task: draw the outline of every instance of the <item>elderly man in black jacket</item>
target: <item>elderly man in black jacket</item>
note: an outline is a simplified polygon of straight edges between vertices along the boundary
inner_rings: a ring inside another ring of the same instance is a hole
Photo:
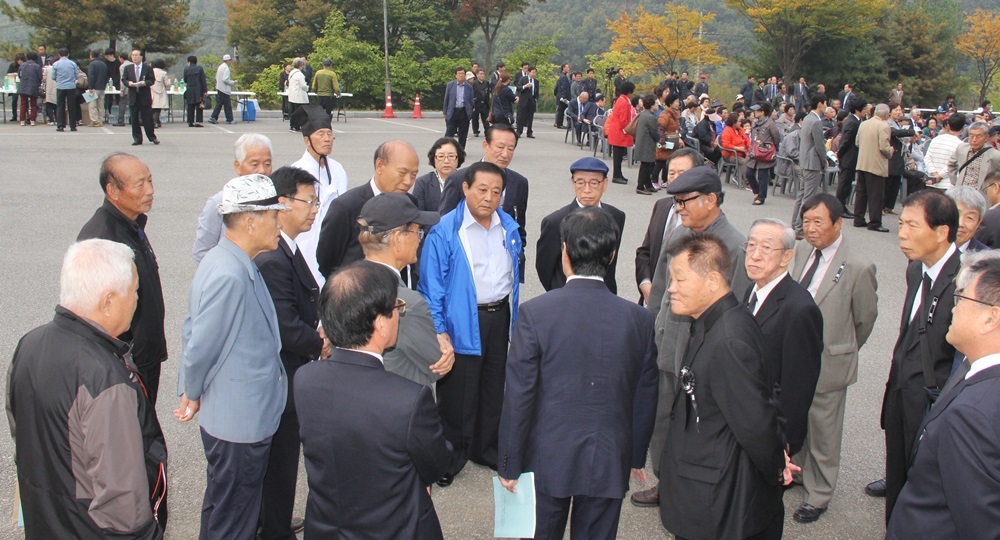
[[[132,344],[132,356],[151,401],[155,406],[162,363],[168,358],[164,327],[165,309],[156,256],[144,230],[153,201],[154,191],[151,172],[147,166],[135,156],[119,153],[105,159],[100,169],[99,182],[105,196],[103,204],[82,228],[76,240],[100,238],[125,244],[133,250],[139,279],[138,304],[129,329],[116,337]]]
[[[104,124],[101,121],[101,105],[104,101],[105,89],[110,78],[107,64],[100,60],[100,52],[95,50],[90,53],[91,62],[88,67],[87,73],[88,85],[88,94],[92,97],[96,96],[93,100],[89,102],[90,127],[100,127]]]

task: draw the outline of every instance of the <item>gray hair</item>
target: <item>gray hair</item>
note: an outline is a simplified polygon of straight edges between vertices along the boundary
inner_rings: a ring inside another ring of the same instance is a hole
[[[89,312],[99,307],[102,296],[110,291],[125,295],[132,282],[132,270],[134,255],[132,249],[123,244],[103,239],[89,239],[72,244],[67,251],[61,267],[59,304],[72,311]]]
[[[782,220],[771,218],[761,218],[754,221],[751,226],[750,231],[760,225],[769,225],[776,226],[782,229],[781,239],[782,247],[787,250],[794,249],[796,238],[794,229],[788,224]]]
[[[990,126],[986,122],[978,121],[973,123],[969,126],[968,131],[970,132],[974,130],[982,132],[988,134],[990,130]]]
[[[304,59],[300,57],[299,58],[295,58],[292,63],[292,67],[296,69],[301,69],[306,63]]]
[[[884,103],[879,103],[875,108],[874,115],[879,117],[883,119],[888,118],[890,114],[890,109],[888,105]]]
[[[242,163],[246,159],[248,151],[253,148],[257,148],[266,147],[271,154],[273,154],[273,148],[270,139],[264,135],[251,132],[243,135],[238,138],[234,146],[235,154],[235,158],[238,163]]]
[[[968,209],[978,211],[980,219],[984,216],[988,208],[987,202],[983,194],[978,190],[970,186],[956,186],[947,190],[945,194],[957,204],[961,205]]]
[[[385,252],[391,245],[391,238],[395,233],[408,230],[410,223],[405,224],[395,228],[376,233],[370,232],[368,224],[363,219],[359,219],[358,222],[361,228],[358,237],[359,243],[362,247],[363,253],[367,256],[371,254]]]
[[[975,292],[978,299],[992,305],[1000,305],[1000,251],[992,250],[965,253],[961,255],[962,267],[956,279],[956,289],[966,289],[977,277],[982,277],[977,285]]]

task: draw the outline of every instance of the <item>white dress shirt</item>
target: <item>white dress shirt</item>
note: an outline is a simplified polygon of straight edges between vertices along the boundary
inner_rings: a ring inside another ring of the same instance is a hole
[[[459,237],[467,257],[472,273],[478,304],[486,304],[500,301],[512,292],[514,280],[513,263],[505,245],[505,234],[498,212],[493,212],[489,230],[478,223],[465,205],[463,222],[459,230]]]
[[[303,256],[312,273],[317,284],[321,289],[326,279],[319,270],[316,254],[321,227],[332,201],[347,190],[348,181],[346,172],[341,164],[330,157],[326,158],[327,167],[323,167],[307,150],[301,159],[291,164],[292,167],[299,168],[311,173],[317,181],[316,189],[320,204],[314,223],[310,230],[299,234],[296,239],[299,248],[303,249]]]
[[[752,294],[756,294],[757,300],[754,306],[753,315],[756,315],[763,303],[776,286],[787,274],[787,271],[780,274],[780,275],[763,287],[759,287],[755,284]]]
[[[294,257],[298,250],[298,247],[296,241],[290,237],[283,231],[279,231],[281,236],[289,247]]]
[[[384,359],[382,355],[369,351],[357,349],[349,349],[338,347],[337,348],[342,350],[362,353],[373,357],[379,360],[380,363],[384,365]]]
[[[997,365],[1000,365],[1000,354],[993,354],[981,358],[970,365],[971,366],[965,377],[966,380],[970,379],[974,375],[984,370]]]
[[[799,279],[802,286],[807,288],[808,292],[815,298],[819,288],[833,260],[834,255],[841,245],[843,237],[841,233],[834,242],[822,250],[818,266],[815,272],[811,283],[801,283],[802,277],[806,274],[813,263],[816,251],[815,247],[810,253],[809,257],[800,274]]]
[[[918,286],[909,318],[911,322],[917,315],[922,299],[922,291],[923,293],[922,281],[924,273],[931,278],[932,289],[945,263],[954,253],[957,249],[956,245],[952,243],[947,251],[933,266],[929,268],[924,264],[922,264],[921,285]]]

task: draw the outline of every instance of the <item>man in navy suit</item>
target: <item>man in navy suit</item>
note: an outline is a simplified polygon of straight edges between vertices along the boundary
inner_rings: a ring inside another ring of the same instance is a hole
[[[443,475],[456,459],[451,445],[446,441],[431,389],[385,370],[382,353],[396,343],[400,319],[407,307],[397,296],[399,278],[392,270],[377,262],[360,261],[336,272],[324,286],[320,310],[324,330],[334,349],[328,361],[310,363],[300,369],[294,390],[309,486],[305,528],[305,538],[405,538],[432,540],[444,538],[427,486]]]
[[[636,304],[612,295],[603,282],[619,247],[620,229],[610,214],[592,206],[570,213],[559,226],[562,241],[561,262],[568,283],[524,304],[515,326],[507,367],[506,389],[501,419],[498,472],[502,485],[514,493],[520,474],[534,471],[537,503],[535,539],[562,539],[572,503],[571,529],[574,538],[611,539],[616,537],[622,501],[629,486],[630,467],[634,478],[645,481],[646,450],[655,418],[657,379],[656,352],[652,314]]]
[[[457,138],[461,147],[465,148],[470,123],[473,113],[474,91],[471,84],[466,82],[465,77],[466,71],[464,67],[456,67],[455,72],[455,80],[450,82],[446,86],[442,108],[446,122],[446,130],[445,137],[452,137]]]
[[[291,209],[278,214],[281,238],[277,249],[259,254],[254,260],[264,279],[277,313],[281,343],[281,360],[288,377],[288,395],[278,428],[273,437],[264,482],[264,493],[261,513],[262,539],[288,538],[302,529],[302,518],[292,518],[300,450],[299,425],[294,403],[292,388],[297,370],[310,361],[329,356],[330,350],[318,331],[319,288],[296,241],[299,234],[308,230],[313,226],[319,207],[315,178],[307,171],[293,167],[281,167],[271,177],[281,204]]]
[[[602,209],[614,219],[619,231],[624,231],[626,213],[606,203],[602,203],[601,199],[607,187],[608,166],[601,160],[593,157],[584,157],[570,165],[571,181],[575,194],[574,201],[543,218],[538,242],[536,248],[536,260],[535,265],[542,286],[547,291],[564,286],[566,282],[562,264],[562,248],[563,242],[559,226],[566,216],[575,211],[583,208],[594,207]],[[615,273],[620,245],[621,235],[618,236],[618,242],[614,247],[615,254],[603,277],[608,288],[612,293],[617,294],[617,286]]]
[[[795,233],[787,224],[778,220],[765,218],[756,220],[751,227],[748,242],[744,244],[746,253],[745,264],[747,274],[755,283],[746,290],[743,301],[760,327],[764,338],[764,356],[768,377],[774,392],[789,456],[795,455],[803,446],[807,429],[808,412],[814,396],[819,375],[823,348],[823,321],[821,312],[809,292],[789,275],[788,269],[794,257]]]
[[[975,539],[996,537],[996,526],[1000,521],[1000,505],[996,504],[1000,480],[1000,462],[996,457],[1000,442],[997,427],[1000,422],[1000,282],[1000,260],[994,252],[976,253],[966,263],[957,280],[952,322],[947,334],[947,341],[969,358],[962,369],[953,375],[920,426],[907,481],[900,494],[888,525],[886,538],[893,540],[925,537]]]
[[[276,311],[262,275],[251,260],[261,253],[277,249],[279,238],[277,211],[288,209],[281,204],[271,181],[267,176],[256,174],[231,179],[224,187],[220,209],[226,229],[225,237],[204,256],[196,271],[189,295],[189,313],[182,327],[182,352],[178,377],[179,406],[173,413],[181,422],[189,422],[200,409],[199,423],[207,464],[207,482],[202,509],[200,538],[252,540],[256,532],[261,503],[263,480],[273,436],[278,427],[287,396],[287,375],[280,359],[281,342]]]

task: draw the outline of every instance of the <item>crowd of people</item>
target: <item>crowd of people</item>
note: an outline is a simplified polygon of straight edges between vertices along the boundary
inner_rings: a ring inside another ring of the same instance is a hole
[[[334,159],[330,109],[324,105],[296,106],[289,117],[302,137],[303,156],[276,169],[270,139],[247,133],[234,144],[234,177],[207,201],[196,226],[195,263],[179,355],[177,422],[198,421],[207,466],[200,538],[288,538],[304,528],[307,537],[442,538],[430,487],[449,487],[470,461],[496,471],[504,488],[516,491],[523,472],[535,473],[536,539],[561,539],[569,522],[575,538],[615,538],[630,478],[646,483],[647,460],[658,482],[628,497],[635,506],[658,508],[663,527],[680,539],[781,538],[784,524],[783,487],[800,483],[806,495],[792,517],[803,524],[820,520],[837,489],[848,387],[857,381],[858,359],[879,314],[875,264],[841,231],[846,218],[879,231],[894,154],[908,144],[911,163],[917,130],[893,134],[904,119],[897,103],[870,106],[847,85],[828,138],[826,93],[811,90],[788,120],[773,119],[768,84],[757,83],[748,135],[736,107],[726,121],[725,145],[685,144],[703,123],[716,140],[712,98],[681,108],[696,87],[708,93],[707,77],[692,85],[685,75],[632,105],[635,84],[622,79],[604,130],[615,149],[615,168],[589,156],[567,165],[574,200],[542,219],[531,261],[546,293],[521,302],[527,268],[529,179],[510,168],[526,123],[497,121],[495,105],[511,76],[498,70],[493,115],[482,123],[484,159],[463,168],[468,125],[481,102],[462,69],[445,94],[447,132],[426,154],[433,171],[418,178],[420,158],[410,143],[386,140],[374,150],[371,179],[349,190],[346,170]],[[110,535],[160,539],[167,524],[167,445],[155,411],[166,348],[164,300],[156,257],[145,228],[154,202],[153,175],[141,159],[118,152],[103,161],[98,180],[105,199],[64,256],[55,318],[22,338],[11,362],[7,398],[27,538],[62,538]],[[886,476],[866,486],[869,495],[885,497],[888,538],[913,538],[932,528],[945,537],[977,538],[991,535],[998,517],[995,493],[1000,337],[1000,171],[988,124],[944,111],[923,160],[928,172],[910,185],[899,218],[899,247],[908,260],[905,303],[880,417],[886,441]],[[618,293],[616,271],[627,214],[601,200],[610,182],[620,181],[622,138],[634,137],[645,192],[662,169],[664,197],[656,200],[635,260],[635,293]],[[744,232],[727,220],[718,162],[731,157],[763,203],[775,160],[795,140],[796,210],[790,222],[762,216]],[[564,129],[576,127],[603,99],[565,67]],[[818,189],[835,157],[858,181],[854,215],[839,196]],[[305,519],[292,515],[301,447],[309,490]],[[141,56],[124,73],[132,88],[149,88]],[[524,65],[516,101],[537,92],[536,71]],[[841,151],[858,153],[851,169]]]

